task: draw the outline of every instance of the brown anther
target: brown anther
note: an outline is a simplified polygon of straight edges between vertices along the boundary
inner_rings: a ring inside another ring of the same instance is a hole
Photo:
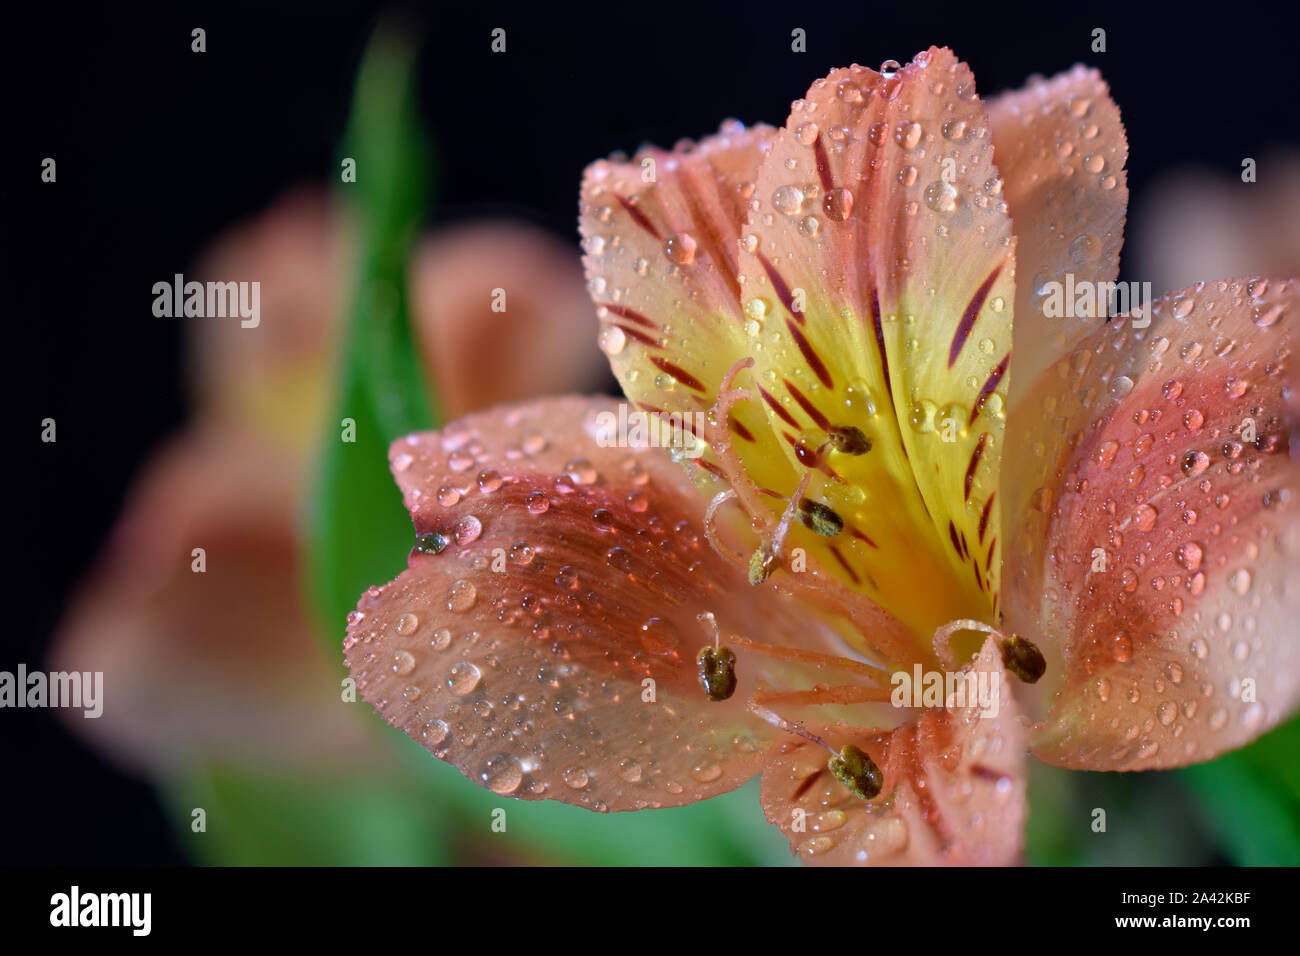
[[[843,520],[835,511],[826,505],[808,498],[803,498],[799,504],[800,519],[803,524],[821,536],[833,537],[839,534],[843,529]]]
[[[829,444],[838,452],[850,455],[861,455],[870,451],[872,447],[872,441],[858,428],[854,426],[829,426],[826,430]]]
[[[700,681],[710,701],[717,702],[727,700],[734,694],[737,684],[735,669],[736,657],[733,651],[725,647],[706,646],[700,649],[696,659]]]
[[[1040,650],[1031,642],[1017,635],[1001,639],[999,646],[1005,667],[1026,683],[1036,683],[1046,671],[1046,661]]]
[[[838,781],[857,797],[864,800],[871,800],[879,794],[883,786],[883,774],[873,760],[861,749],[851,744],[845,744],[838,755],[833,755],[828,762],[828,768]]]

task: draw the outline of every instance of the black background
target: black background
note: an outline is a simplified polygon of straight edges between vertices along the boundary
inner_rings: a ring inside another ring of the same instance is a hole
[[[8,605],[0,650],[0,669],[39,667],[67,596],[92,561],[141,462],[187,413],[177,324],[151,315],[152,282],[182,271],[219,229],[258,212],[292,183],[331,181],[357,63],[379,14],[368,6],[237,4],[127,9],[40,4],[34,12],[3,14],[4,125],[3,224],[7,534],[5,559]],[[793,99],[834,66],[907,59],[931,44],[948,45],[970,63],[985,96],[1082,61],[1101,68],[1126,120],[1133,215],[1155,175],[1195,162],[1235,175],[1243,158],[1298,139],[1296,22],[1282,22],[1281,5],[1198,6],[968,3],[948,11],[932,3],[782,4],[710,8],[700,3],[645,2],[623,6],[457,4],[401,7],[424,38],[420,70],[422,109],[440,156],[435,222],[497,211],[535,218],[576,245],[577,186],[585,163],[612,151],[712,132],[724,117],[781,124]],[[182,862],[147,785],[125,777],[56,728],[47,711],[0,714],[3,765],[0,810],[0,861],[56,863]],[[41,444],[39,422],[50,415],[58,420],[59,443]],[[490,53],[490,32],[507,28],[508,54]],[[40,162],[57,158],[58,184],[40,183]],[[190,53],[190,30],[207,30],[207,53]],[[1107,30],[1108,53],[1090,53],[1091,30]],[[808,53],[790,52],[792,28],[806,29]]]

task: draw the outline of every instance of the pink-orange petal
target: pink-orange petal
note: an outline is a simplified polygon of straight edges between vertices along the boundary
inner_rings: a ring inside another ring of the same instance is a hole
[[[1050,317],[1044,316],[1045,290],[1050,282],[1065,283],[1069,273],[1076,284],[1112,282],[1118,273],[1128,196],[1126,180],[1127,143],[1119,111],[1098,71],[1079,65],[1050,79],[1034,78],[1024,88],[997,96],[987,103],[995,157],[1002,179],[992,192],[1006,202],[1017,238],[1016,334],[1010,372],[1013,405],[1046,367],[1104,321],[1101,316]]]
[[[1157,301],[1148,329],[1118,320],[1085,340],[1073,354],[1046,372],[1008,426],[1025,454],[1006,484],[1011,522],[1006,530],[1020,546],[1009,550],[1007,625],[1040,644],[1050,661],[1043,688],[1056,694],[1034,752],[1049,762],[1075,768],[1139,770],[1195,763],[1246,743],[1293,712],[1300,698],[1300,649],[1292,637],[1300,600],[1294,574],[1300,547],[1297,470],[1287,451],[1297,423],[1292,362],[1300,297],[1294,280],[1255,279],[1201,284]]]
[[[605,415],[617,414],[610,399],[561,398],[498,408],[463,419],[439,433],[417,434],[393,443],[389,459],[419,534],[442,534],[447,546],[440,554],[411,553],[409,569],[391,583],[364,594],[349,626],[345,654],[360,691],[387,719],[472,779],[506,796],[555,799],[602,811],[680,805],[732,789],[757,773],[774,729],[749,715],[744,701],[760,684],[810,686],[816,667],[738,652],[738,689],[728,701],[711,702],[700,684],[696,654],[715,638],[700,614],[713,613],[725,646],[729,633],[763,641],[788,637],[815,646],[820,628],[814,616],[769,590],[752,589],[738,570],[711,550],[702,533],[703,501],[663,449],[605,447]]]
[[[935,627],[957,617],[993,619],[1000,569],[977,530],[982,507],[996,502],[1016,266],[1010,218],[985,186],[998,178],[986,116],[969,69],[948,49],[930,48],[891,77],[860,66],[834,70],[795,102],[760,169],[753,204],[740,244],[746,315],[754,319],[755,376],[773,399],[764,405],[772,428],[787,436],[780,449],[797,473],[811,472],[810,495],[831,507],[877,546],[855,539],[830,542],[797,528],[794,540],[827,567],[906,623],[925,648]],[[827,443],[831,429],[857,428],[872,445],[867,454],[844,454]]]
[[[994,636],[961,672],[986,682],[988,702],[996,692],[997,707],[982,708],[969,700],[952,702],[952,707],[928,710],[889,733],[837,725],[815,728],[817,734],[837,749],[848,742],[865,751],[885,773],[881,794],[869,802],[854,796],[827,770],[828,751],[809,741],[789,734],[773,746],[763,773],[762,800],[767,817],[789,837],[796,853],[807,863],[837,865],[1008,865],[1020,861],[1026,812],[1024,759],[1027,737]]]

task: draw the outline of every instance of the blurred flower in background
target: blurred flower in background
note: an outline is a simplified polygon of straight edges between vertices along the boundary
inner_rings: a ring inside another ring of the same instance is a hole
[[[190,425],[145,466],[97,570],[71,606],[54,645],[52,669],[102,671],[112,700],[101,719],[69,721],[71,727],[133,771],[168,779],[213,764],[310,773],[348,768],[349,774],[396,768],[395,760],[373,737],[369,709],[340,707],[340,668],[323,653],[304,600],[299,506],[308,489],[312,460],[329,407],[353,243],[346,217],[318,192],[300,191],[289,194],[253,222],[234,228],[201,257],[194,277],[261,281],[263,320],[257,329],[205,318],[185,320],[196,408]],[[440,402],[452,417],[510,398],[599,387],[606,369],[595,343],[595,320],[575,252],[558,239],[521,221],[474,221],[440,229],[421,243],[410,272],[413,317],[429,380],[440,383]],[[492,312],[491,293],[508,276],[510,309]],[[194,573],[192,549],[204,548],[204,573]]]
[[[1244,183],[1240,171],[1184,170],[1167,174],[1138,200],[1133,226],[1134,277],[1151,282],[1154,296],[1223,276],[1288,276],[1300,274],[1300,151],[1286,151],[1264,156],[1256,166],[1257,182]]]

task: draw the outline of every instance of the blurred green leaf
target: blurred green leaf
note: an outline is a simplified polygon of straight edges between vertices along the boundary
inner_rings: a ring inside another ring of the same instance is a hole
[[[1237,865],[1256,866],[1300,865],[1300,717],[1284,724],[1248,746],[1201,765],[1187,768],[1178,772],[1199,803],[1205,825],[1217,841],[1222,853]]]
[[[602,814],[552,801],[527,801],[499,796],[471,782],[450,766],[433,759],[422,747],[397,730],[388,730],[395,748],[427,791],[429,805],[440,811],[465,841],[493,849],[500,856],[584,865],[652,866],[789,865],[795,863],[786,838],[762,816],[756,780],[732,793],[681,808]],[[492,813],[496,808],[505,808],[507,827],[503,834],[491,831]]]
[[[343,155],[356,163],[356,182],[340,186],[353,203],[360,236],[360,266],[343,347],[337,403],[324,438],[309,522],[309,572],[323,638],[336,661],[345,618],[365,588],[391,580],[404,568],[413,536],[411,524],[388,470],[387,445],[406,432],[435,427],[438,419],[422,374],[407,303],[406,265],[426,204],[431,152],[421,133],[413,88],[414,49],[396,30],[381,28],[366,52],[359,74]],[[345,422],[350,422],[355,441],[343,441]]]
[[[164,790],[164,799],[174,820],[179,841],[193,860],[210,865],[439,865],[452,861],[445,819],[408,787],[385,777],[341,772],[318,778],[230,767],[212,767],[193,771]],[[194,809],[205,811],[205,831],[193,832]]]

